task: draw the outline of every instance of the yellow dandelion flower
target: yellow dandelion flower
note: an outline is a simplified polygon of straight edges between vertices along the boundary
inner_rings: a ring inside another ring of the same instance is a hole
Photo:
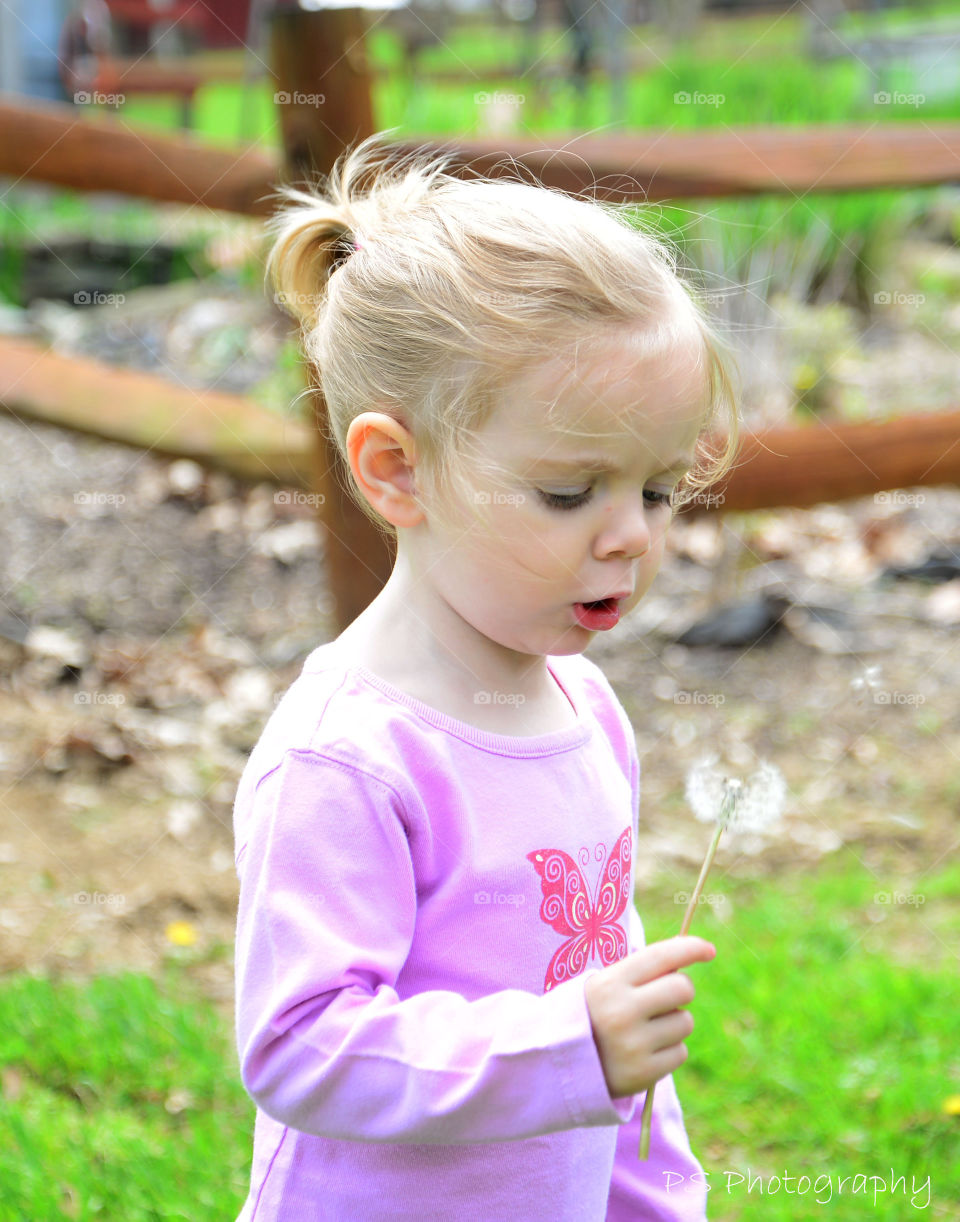
[[[195,927],[188,921],[176,921],[167,925],[165,933],[168,941],[178,946],[193,946],[197,940],[197,933]]]
[[[813,365],[807,364],[801,364],[794,371],[793,375],[795,388],[800,391],[805,391],[811,389],[819,380],[818,370]]]
[[[951,1095],[946,1098],[942,1105],[942,1110],[946,1115],[960,1116],[960,1095]]]

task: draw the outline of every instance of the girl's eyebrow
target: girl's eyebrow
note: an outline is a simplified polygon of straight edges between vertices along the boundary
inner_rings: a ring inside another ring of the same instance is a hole
[[[558,459],[544,459],[537,465],[551,470],[602,473],[606,474],[614,473],[619,469],[617,464],[604,457],[585,456],[581,459],[564,460]],[[693,466],[694,460],[692,455],[685,453],[676,457],[672,463],[666,464],[660,469],[666,473],[682,472]]]

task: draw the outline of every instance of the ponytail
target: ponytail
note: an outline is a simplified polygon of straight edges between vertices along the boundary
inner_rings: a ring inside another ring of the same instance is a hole
[[[341,207],[296,189],[285,187],[279,192],[292,206],[277,212],[267,223],[267,231],[277,236],[266,263],[266,275],[275,284],[275,302],[297,318],[304,330],[309,331],[316,325],[327,296],[326,286],[330,276],[348,258],[354,247],[352,226]]]

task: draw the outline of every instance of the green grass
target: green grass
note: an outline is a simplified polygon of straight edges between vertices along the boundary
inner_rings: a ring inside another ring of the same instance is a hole
[[[875,85],[865,67],[855,57],[816,63],[795,48],[759,54],[756,48],[742,58],[719,55],[713,46],[699,54],[695,48],[665,52],[664,61],[629,77],[626,120],[628,129],[669,128],[678,131],[715,127],[781,124],[876,122],[955,119],[960,115],[960,82],[954,96],[930,97],[919,108],[905,100],[881,106],[874,104],[874,92],[892,87],[895,93],[911,93],[909,77]],[[533,81],[523,75],[485,75],[479,57],[438,46],[421,60],[425,66],[463,70],[462,82],[418,81],[413,89],[399,74],[374,82],[374,109],[377,128],[398,128],[397,136],[426,133],[444,135],[476,131],[483,112],[477,94],[505,92],[523,95],[522,128],[524,134],[562,132],[611,123],[609,83],[600,74],[591,81],[583,107],[566,81],[549,82],[544,112],[533,113]],[[192,130],[203,138],[229,146],[255,141],[265,148],[279,150],[282,139],[270,81],[260,80],[248,90],[240,83],[211,83],[198,91]],[[179,107],[174,99],[131,97],[119,111],[125,123],[174,131],[178,125]],[[371,41],[371,58],[384,64],[391,62],[391,36],[382,30]],[[678,103],[675,95],[684,93],[714,100]],[[553,58],[570,55],[565,43],[561,42]]]
[[[628,84],[627,127],[669,127],[678,130],[729,125],[827,123],[954,118],[960,116],[960,80],[953,96],[928,97],[920,108],[906,100],[878,107],[873,100],[877,90],[923,91],[923,84],[895,71],[893,80],[876,80],[856,55],[819,62],[806,57],[807,26],[801,12],[731,18],[714,16],[704,19],[692,36],[673,47],[655,26],[639,25],[623,38],[629,56],[647,58],[647,67],[633,73]],[[374,82],[374,113],[377,128],[399,128],[398,134],[451,134],[475,131],[483,109],[475,95],[496,90],[524,94],[523,131],[545,133],[609,124],[609,83],[600,72],[592,82],[583,108],[566,80],[548,82],[544,112],[533,114],[533,77],[521,70],[523,43],[519,29],[472,23],[454,30],[442,43],[424,50],[417,59],[423,70],[453,70],[464,74],[461,82],[405,81],[399,39],[386,23],[377,21],[367,37],[367,49],[372,65],[391,74]],[[208,139],[231,146],[251,140],[279,150],[281,140],[271,81],[261,78],[249,89],[241,82],[214,82],[197,91],[192,130]],[[844,29],[852,35],[887,34],[903,26],[947,20],[960,25],[960,7],[955,3],[846,14]],[[179,124],[179,103],[174,99],[131,97],[119,110],[125,122],[174,130]],[[557,28],[543,30],[531,56],[540,65],[568,65],[571,55],[570,36]],[[677,104],[676,93],[704,94],[721,101]],[[78,118],[95,114],[91,106]],[[495,75],[492,65],[508,70]]]
[[[217,1014],[172,967],[160,987],[141,973],[104,976],[82,984],[21,975],[6,978],[0,985],[0,1068],[5,1096],[0,1103],[0,1222],[57,1222],[61,1219],[105,1219],[129,1222],[182,1219],[188,1222],[234,1218],[247,1186],[253,1109],[239,1081],[231,1033]]]
[[[775,880],[733,880],[716,868],[692,929],[717,945],[716,961],[690,969],[698,988],[690,1059],[675,1075],[692,1144],[710,1177],[712,1222],[757,1218],[775,1222],[820,1217],[812,1185],[823,1175],[833,1184],[830,1218],[895,1222],[912,1214],[908,1186],[932,1179],[931,1216],[951,1216],[948,1203],[960,1198],[960,1119],[942,1111],[946,1097],[960,1092],[960,988],[955,971],[960,925],[960,865],[915,880],[871,873],[847,850],[815,869],[797,870]],[[85,985],[14,975],[0,983],[0,1222],[56,1222],[60,1219],[232,1219],[247,1194],[254,1110],[239,1084],[231,1025],[198,996],[180,968],[170,964],[160,986],[141,974],[100,977]],[[674,896],[694,880],[665,879],[636,896],[650,942],[676,933],[684,909]],[[873,1198],[853,1191],[853,1175],[888,1177],[906,1175],[907,1188]],[[811,1176],[807,1196],[769,1195],[770,1176]]]
[[[955,970],[960,936],[960,868],[956,864],[934,876],[910,880],[871,873],[847,850],[823,866],[767,882],[734,881],[712,873],[704,890],[713,900],[701,906],[691,930],[716,944],[717,960],[689,971],[698,988],[689,1061],[675,1074],[691,1141],[711,1178],[711,1219],[763,1218],[767,1222],[818,1217],[827,1204],[815,1202],[817,1176],[831,1176],[830,1217],[858,1222],[866,1217],[894,1222],[913,1214],[910,1197],[911,1176],[919,1187],[931,1176],[931,1216],[947,1216],[960,1195],[960,1119],[942,1111],[947,1096],[960,1094],[960,987]],[[684,910],[665,883],[637,897],[649,941],[677,933]],[[761,1194],[773,1176],[811,1177],[806,1195]],[[906,1177],[906,1191],[889,1192],[891,1169]],[[872,1199],[871,1176],[886,1177],[887,1191]],[[856,1174],[867,1176],[867,1194],[853,1191]],[[822,1180],[820,1196],[827,1198],[828,1180]],[[747,1170],[757,1179],[749,1192]],[[676,890],[691,890],[692,878]]]

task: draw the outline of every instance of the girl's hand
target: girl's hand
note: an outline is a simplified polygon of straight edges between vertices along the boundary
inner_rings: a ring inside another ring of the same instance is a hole
[[[691,1034],[694,1024],[692,1014],[677,1008],[691,1004],[696,992],[690,979],[676,969],[716,957],[714,945],[696,936],[683,936],[650,944],[586,979],[585,994],[596,1045],[611,1098],[627,1097],[645,1090],[686,1061],[688,1051],[683,1041]]]

